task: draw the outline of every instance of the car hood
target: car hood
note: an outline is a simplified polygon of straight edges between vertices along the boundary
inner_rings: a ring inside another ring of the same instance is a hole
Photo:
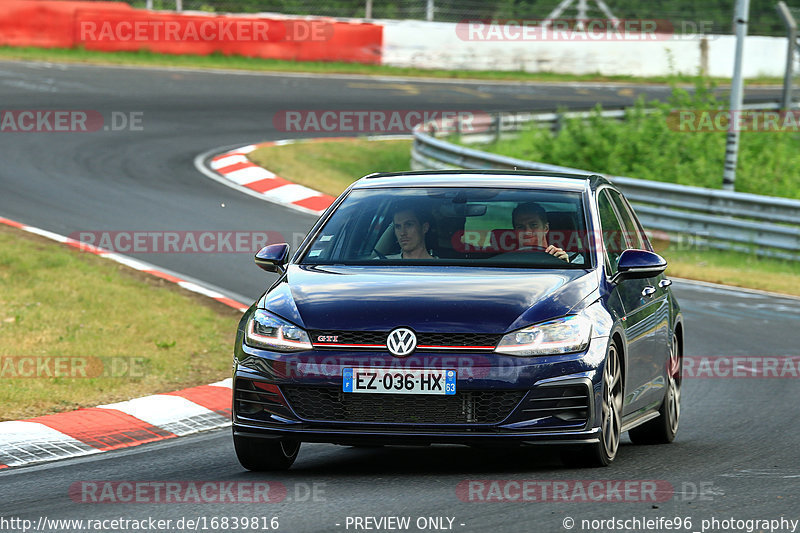
[[[306,266],[290,265],[285,278],[268,293],[260,303],[263,307],[307,329],[330,330],[386,331],[398,326],[406,326],[421,332],[463,332],[502,333],[567,314],[598,288],[596,272],[584,270],[545,270],[449,267]]]

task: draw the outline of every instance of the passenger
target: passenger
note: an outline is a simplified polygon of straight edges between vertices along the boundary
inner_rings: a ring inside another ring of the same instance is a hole
[[[403,207],[396,211],[393,218],[393,227],[396,239],[401,249],[400,253],[386,256],[387,259],[428,259],[436,257],[426,248],[426,236],[430,230],[430,224],[422,213],[416,209]]]
[[[526,247],[540,247],[546,252],[558,258],[568,262],[570,261],[568,254],[563,249],[547,243],[547,234],[549,230],[549,225],[546,211],[538,204],[534,202],[520,204],[512,211],[512,220],[513,228],[517,233],[520,250]]]

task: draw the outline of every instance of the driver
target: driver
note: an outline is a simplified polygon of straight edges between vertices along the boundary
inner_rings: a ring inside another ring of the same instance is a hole
[[[396,239],[402,251],[398,254],[386,256],[389,259],[429,259],[435,257],[426,249],[426,235],[430,229],[430,224],[417,209],[401,208],[394,213],[393,222],[393,227]]]
[[[518,205],[512,212],[512,220],[513,228],[517,234],[520,248],[533,246],[540,247],[547,253],[565,261],[569,262],[569,256],[563,249],[547,243],[547,234],[549,230],[549,225],[546,212],[540,205],[534,202],[526,202]]]

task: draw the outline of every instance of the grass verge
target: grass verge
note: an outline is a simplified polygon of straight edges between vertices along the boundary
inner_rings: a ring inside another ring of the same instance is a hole
[[[412,140],[393,140],[371,141],[363,139],[345,141],[319,142],[301,142],[280,146],[269,146],[260,148],[250,153],[249,158],[254,162],[291,181],[331,195],[337,196],[356,179],[374,172],[389,172],[409,170]]]
[[[228,69],[267,72],[279,72],[416,77],[451,79],[471,79],[497,81],[586,82],[650,83],[654,84],[677,83],[691,83],[695,76],[679,75],[645,77],[623,76],[607,76],[599,74],[576,75],[542,72],[452,70],[411,68],[339,62],[299,62],[212,54],[207,56],[158,54],[148,51],[126,52],[103,52],[80,49],[17,47],[1,46],[0,59],[94,64],[103,65],[128,65],[158,67],[176,67],[206,69]],[[764,77],[747,80],[749,84],[780,85],[783,79]],[[717,78],[720,84],[730,83],[730,78]]]
[[[187,292],[173,284],[109,261],[6,226],[0,226],[0,403],[3,407],[0,420],[14,420],[102,404],[209,383],[228,377],[233,343],[239,312],[204,297]],[[31,373],[37,375],[60,374],[60,377],[22,377]]]
[[[710,249],[688,249],[678,246],[670,245],[662,241],[654,240],[652,244],[657,252],[663,256],[669,264],[666,274],[677,277],[786,294],[800,296],[800,264],[784,260],[761,257],[754,254]]]
[[[252,160],[288,180],[337,196],[356,179],[366,174],[377,171],[400,171],[409,170],[411,141],[384,141],[376,142],[360,140],[302,143],[261,148],[249,154]],[[753,254],[713,250],[695,249],[660,241],[653,241],[654,246],[669,262],[667,273],[672,276],[795,295],[800,296],[800,264],[784,260],[760,257]]]

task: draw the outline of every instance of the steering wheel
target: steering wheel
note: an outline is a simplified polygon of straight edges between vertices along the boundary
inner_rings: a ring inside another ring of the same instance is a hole
[[[547,253],[546,248],[541,246],[535,245],[528,246],[522,246],[515,250],[507,253],[530,252],[540,252]]]
[[[533,253],[539,253],[544,254],[549,256],[550,254],[546,252],[546,248],[540,246],[533,245],[529,246],[525,246],[516,249],[503,252],[494,257],[500,257],[521,256]]]
[[[554,255],[547,252],[545,247],[531,245],[533,246],[526,246],[522,248],[497,255],[496,258],[509,258],[507,259],[517,258],[522,259],[525,255],[533,253],[542,254],[547,257],[540,260],[547,264],[558,265],[568,263]],[[538,257],[536,261],[540,261]]]

